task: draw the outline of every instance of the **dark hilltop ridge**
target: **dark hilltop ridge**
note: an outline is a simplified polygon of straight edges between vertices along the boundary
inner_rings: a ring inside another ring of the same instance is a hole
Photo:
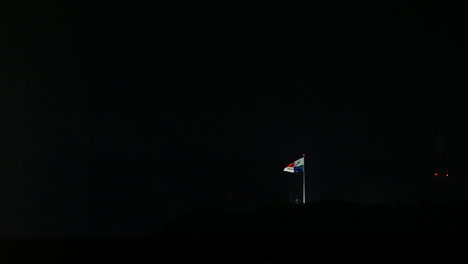
[[[160,238],[171,238],[179,236],[194,237],[229,236],[233,237],[240,236],[279,236],[284,235],[289,236],[314,234],[315,235],[397,235],[401,234],[414,235],[448,235],[463,236],[467,235],[468,211],[468,201],[452,201],[448,202],[422,201],[411,203],[404,203],[398,202],[391,204],[364,205],[356,203],[336,201],[324,201],[304,204],[291,204],[275,207],[262,208],[248,213],[231,212],[223,209],[205,209],[192,212],[176,219],[167,224],[162,231],[153,236]]]

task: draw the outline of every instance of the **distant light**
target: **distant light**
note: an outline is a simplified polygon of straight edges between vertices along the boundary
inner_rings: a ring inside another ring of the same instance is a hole
[[[450,175],[448,173],[444,176],[448,177]]]
[[[305,154],[302,155],[305,157]]]
[[[434,173],[435,176],[438,176],[438,173]]]

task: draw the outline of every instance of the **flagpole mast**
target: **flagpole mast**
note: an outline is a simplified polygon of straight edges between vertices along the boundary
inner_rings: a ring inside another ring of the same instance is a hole
[[[305,154],[303,154],[304,161],[303,166],[303,204],[305,204],[305,200],[306,202],[305,197]]]

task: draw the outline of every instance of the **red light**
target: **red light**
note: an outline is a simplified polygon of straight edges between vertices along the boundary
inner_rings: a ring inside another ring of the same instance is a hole
[[[438,173],[434,173],[435,176],[438,176]]]
[[[444,176],[448,177],[450,175],[448,173]]]
[[[305,157],[305,154],[302,155]]]

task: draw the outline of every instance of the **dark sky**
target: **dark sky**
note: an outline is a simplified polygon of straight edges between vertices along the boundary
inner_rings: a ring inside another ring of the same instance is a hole
[[[1,100],[2,114],[0,136],[2,159],[0,237],[144,235],[175,215],[202,207],[222,206],[230,192],[241,208],[279,202],[290,190],[292,177],[301,176],[284,173],[282,168],[307,153],[308,200],[335,199],[364,202],[377,202],[418,199],[424,192],[424,187],[432,178],[437,127],[436,112],[440,111],[444,118],[453,180],[461,193],[467,186],[465,161],[467,157],[466,96],[466,20],[459,2],[435,1],[305,1],[293,5],[250,0],[248,5],[208,2],[200,3],[141,1],[100,1],[17,3],[4,15],[1,30],[4,41],[2,45]]]

